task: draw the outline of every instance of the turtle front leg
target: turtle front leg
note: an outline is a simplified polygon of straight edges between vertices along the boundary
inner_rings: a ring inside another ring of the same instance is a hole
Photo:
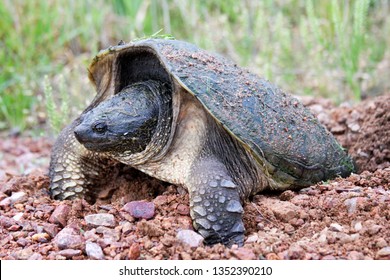
[[[98,186],[105,182],[105,175],[112,171],[110,168],[110,160],[96,153],[89,151],[76,140],[73,132],[79,121],[77,118],[73,123],[62,130],[56,141],[52,150],[49,172],[50,182],[50,191],[52,198],[62,200],[66,199],[85,198],[88,202],[93,202],[95,198],[94,195],[97,192]]]
[[[235,244],[243,246],[245,228],[242,220],[243,208],[240,201],[238,187],[229,175],[225,166],[217,160],[211,159],[206,159],[196,163],[192,168],[188,186],[190,201],[191,216],[193,220],[194,227],[205,239],[205,243],[209,245],[217,243],[222,243],[228,246]]]

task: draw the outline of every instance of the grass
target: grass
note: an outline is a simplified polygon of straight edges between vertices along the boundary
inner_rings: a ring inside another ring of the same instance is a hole
[[[54,135],[83,109],[94,96],[93,89],[87,79],[87,66],[98,50],[116,43],[122,39],[126,41],[156,34],[170,34],[177,39],[190,41],[202,47],[225,55],[290,92],[331,98],[337,102],[350,101],[359,101],[363,96],[383,93],[390,88],[390,82],[387,78],[390,37],[390,3],[385,0],[316,1],[312,0],[271,0],[255,1],[215,0],[184,1],[180,0],[95,0],[77,1],[53,0],[43,1],[3,0],[0,5],[0,129],[13,129],[19,131],[30,129],[43,131],[48,123]]]
[[[64,84],[64,80],[63,76],[59,76],[59,86],[58,91],[61,98],[61,105],[59,109],[53,97],[53,89],[50,83],[48,76],[46,75],[43,82],[45,103],[47,115],[48,122],[50,127],[55,134],[59,133],[64,123],[63,119],[69,119],[69,96]]]

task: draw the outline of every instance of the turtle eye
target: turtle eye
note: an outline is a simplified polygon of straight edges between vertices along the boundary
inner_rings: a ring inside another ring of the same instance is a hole
[[[98,122],[92,125],[92,130],[97,133],[102,134],[106,132],[107,130],[107,124],[104,122]]]

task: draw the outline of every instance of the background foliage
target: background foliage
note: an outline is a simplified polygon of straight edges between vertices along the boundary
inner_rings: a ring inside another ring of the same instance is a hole
[[[86,68],[97,51],[121,40],[128,41],[153,34],[161,30],[161,34],[172,34],[175,38],[192,42],[203,48],[221,53],[262,76],[272,81],[287,91],[297,94],[330,97],[336,102],[357,101],[364,97],[389,92],[390,48],[390,3],[386,0],[349,0],[344,1],[288,0],[237,1],[233,0],[112,0],[88,0],[82,1],[66,0],[1,0],[0,8],[0,129],[11,129],[16,132],[26,130],[41,132],[49,124],[55,133],[87,105],[94,95],[93,88],[88,82]]]

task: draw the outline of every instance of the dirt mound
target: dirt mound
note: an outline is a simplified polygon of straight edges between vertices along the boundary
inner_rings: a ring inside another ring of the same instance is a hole
[[[316,114],[319,119],[335,136],[342,146],[348,150],[355,160],[358,168],[358,172],[366,171],[374,171],[378,169],[383,169],[390,166],[390,95],[384,95],[371,100],[362,101],[361,103],[354,107],[346,105],[339,107],[334,107],[331,102],[324,100],[315,100],[311,98],[303,100],[306,105]]]
[[[244,247],[227,248],[220,244],[210,247],[204,246],[193,229],[189,211],[188,195],[174,187],[158,181],[125,166],[107,188],[99,194],[98,202],[92,206],[83,200],[57,201],[51,199],[48,190],[49,181],[46,175],[50,151],[50,141],[45,139],[11,138],[0,142],[0,259],[7,259],[390,259],[390,208],[389,119],[390,96],[383,96],[372,100],[364,101],[356,106],[341,106],[336,108],[327,100],[303,100],[355,159],[359,167],[359,173],[344,179],[340,178],[297,191],[286,191],[282,193],[265,193],[257,195],[245,205],[244,223],[247,230]],[[139,202],[129,206],[128,202],[135,200]]]

